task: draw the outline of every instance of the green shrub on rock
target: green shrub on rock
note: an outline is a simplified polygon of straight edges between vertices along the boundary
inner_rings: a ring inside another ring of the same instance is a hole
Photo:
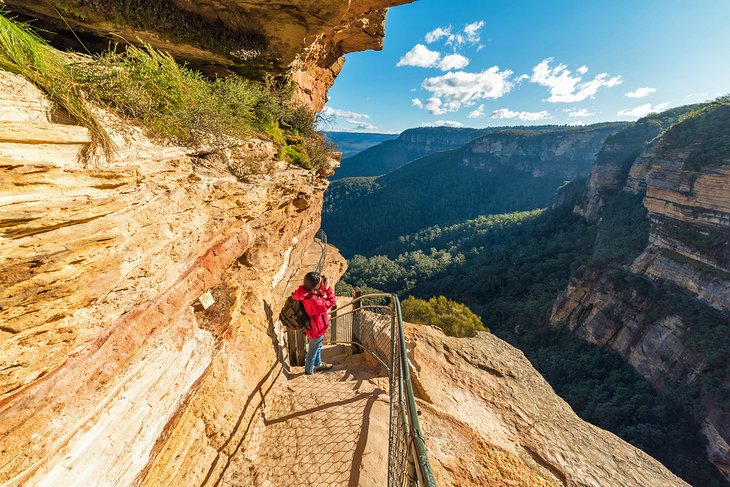
[[[277,154],[277,158],[307,169],[312,169],[312,163],[307,152],[305,147],[301,144],[296,144],[294,145],[288,145],[281,148]]]
[[[489,331],[483,324],[480,318],[465,305],[448,299],[443,296],[433,297],[426,301],[411,296],[402,302],[403,319],[408,322],[419,324],[426,324],[439,327],[447,335],[459,337],[473,336],[477,331]]]

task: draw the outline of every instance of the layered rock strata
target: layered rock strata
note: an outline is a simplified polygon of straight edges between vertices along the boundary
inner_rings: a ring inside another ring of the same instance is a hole
[[[281,374],[283,361],[275,317],[319,225],[325,180],[310,172],[273,161],[269,142],[250,140],[222,152],[192,154],[185,148],[155,146],[133,131],[114,135],[120,149],[117,161],[100,167],[84,167],[75,157],[89,137],[85,129],[53,123],[42,96],[23,79],[3,73],[1,82],[14,88],[4,92],[3,103],[17,107],[0,121],[0,323],[0,456],[0,482],[4,485],[199,485],[214,479],[230,449],[235,449],[275,378]],[[228,167],[253,156],[267,167],[266,173],[238,180]],[[334,266],[327,270],[335,279],[344,269],[335,250],[328,253]],[[205,310],[198,298],[209,292],[215,302]]]
[[[574,210],[591,221],[598,221],[607,196],[620,190],[645,194],[643,202],[650,224],[648,244],[630,266],[597,270],[582,269],[572,277],[567,288],[554,303],[550,321],[556,326],[566,326],[588,341],[615,349],[644,377],[663,391],[670,385],[698,389],[697,404],[693,406],[708,442],[708,456],[726,477],[730,478],[730,414],[722,405],[730,383],[721,363],[726,354],[718,340],[730,331],[730,160],[730,155],[721,153],[702,165],[691,162],[693,155],[703,147],[697,136],[683,139],[690,142],[678,143],[677,133],[681,124],[646,147],[627,170],[623,163],[596,165],[583,202]],[[703,117],[726,117],[727,108],[721,104],[698,116],[699,125]],[[714,131],[723,130],[721,124]]]
[[[491,171],[500,165],[507,165],[519,171],[531,173],[533,177],[541,177],[547,175],[558,175],[567,179],[586,176],[590,173],[591,167],[606,138],[620,129],[620,125],[610,125],[602,127],[593,126],[581,131],[575,130],[560,130],[541,132],[520,131],[490,134],[473,141],[463,149],[462,165],[475,169]]]

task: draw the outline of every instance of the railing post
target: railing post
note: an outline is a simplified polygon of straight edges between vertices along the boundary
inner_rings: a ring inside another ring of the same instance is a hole
[[[338,343],[337,322],[337,305],[334,305],[329,312],[332,316],[330,326],[330,343]]]
[[[287,328],[287,342],[289,353],[290,364],[293,366],[304,366],[306,357],[305,348],[306,339],[303,332],[299,330],[295,330]]]
[[[352,353],[355,354],[362,353],[363,350],[361,346],[361,335],[360,331],[361,323],[361,311],[362,301],[356,301],[353,306],[352,333],[353,348]],[[353,299],[357,300],[357,298],[361,297],[363,294],[362,290],[358,287],[353,287]]]

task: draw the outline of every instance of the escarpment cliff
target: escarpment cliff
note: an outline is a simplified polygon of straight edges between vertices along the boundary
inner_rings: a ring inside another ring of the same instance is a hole
[[[235,72],[264,77],[285,75],[295,83],[295,100],[309,105],[315,110],[321,110],[327,100],[327,93],[343,66],[345,53],[373,49],[382,49],[385,30],[385,17],[388,7],[408,3],[413,0],[370,0],[353,2],[345,0],[270,2],[259,0],[242,2],[233,0],[222,0],[195,2],[187,0],[126,1],[66,0],[37,1],[9,0],[3,3],[13,12],[34,19],[34,25],[48,28],[47,35],[61,48],[73,47],[80,51],[88,49],[106,49],[110,43],[146,43],[172,54],[192,67],[210,74],[226,74]]]
[[[593,263],[574,274],[567,288],[553,305],[551,320],[555,326],[566,326],[589,341],[614,348],[643,376],[659,389],[669,393],[681,390],[688,399],[687,409],[694,411],[708,442],[708,457],[730,479],[730,410],[727,405],[730,388],[730,373],[726,366],[729,355],[725,345],[730,337],[730,151],[728,144],[730,111],[726,98],[696,109],[664,132],[628,164],[619,160],[597,164],[583,200],[574,210],[593,222],[600,219]],[[604,147],[604,152],[623,152],[627,147]]]
[[[405,130],[397,138],[380,143],[342,161],[342,165],[331,179],[338,179],[349,177],[379,176],[393,171],[412,161],[436,152],[456,149],[487,133],[494,129],[481,129],[438,127],[423,127]]]
[[[461,153],[463,165],[475,169],[493,171],[500,166],[507,165],[519,171],[530,173],[535,177],[554,176],[570,179],[588,175],[596,157],[608,136],[620,130],[622,124],[603,124],[584,129],[562,130],[558,129],[541,131],[523,130],[502,131],[479,138],[472,143]]]

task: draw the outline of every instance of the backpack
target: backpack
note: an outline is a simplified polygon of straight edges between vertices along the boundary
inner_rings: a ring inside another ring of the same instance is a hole
[[[309,330],[311,326],[308,316],[301,301],[295,300],[292,294],[290,295],[284,304],[279,316],[280,321],[288,328],[298,330]]]

